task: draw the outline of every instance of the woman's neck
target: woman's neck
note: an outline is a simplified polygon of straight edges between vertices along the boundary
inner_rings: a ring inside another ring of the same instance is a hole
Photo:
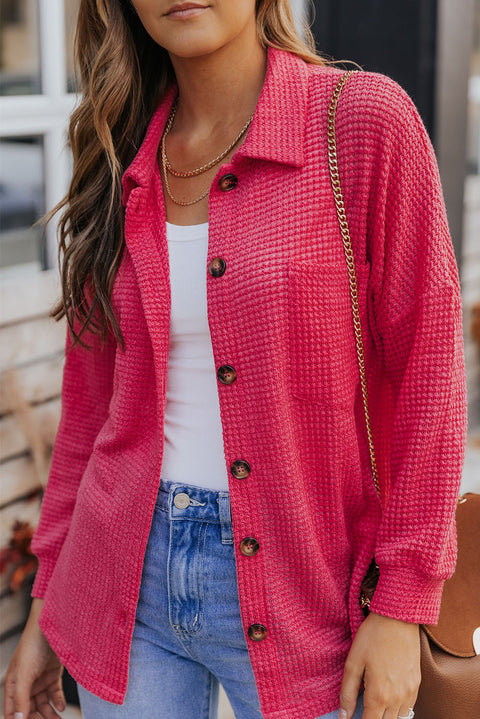
[[[179,100],[175,123],[175,133],[193,135],[198,139],[228,132],[230,127],[238,128],[254,110],[265,79],[267,58],[267,52],[260,44],[256,35],[249,32],[247,38],[240,34],[230,43],[210,54],[193,58],[171,56],[179,91]]]

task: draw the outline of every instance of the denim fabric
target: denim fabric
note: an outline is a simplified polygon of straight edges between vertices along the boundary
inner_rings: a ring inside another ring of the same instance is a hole
[[[172,482],[162,479],[158,495],[144,561],[140,592],[130,654],[128,687],[124,703],[120,706],[100,699],[79,685],[79,698],[84,719],[130,719],[135,716],[156,719],[217,719],[218,691],[220,681],[228,696],[237,719],[262,719],[254,677],[250,662],[240,615],[236,576],[229,494]],[[175,495],[188,494],[190,505],[179,509],[174,503]],[[361,719],[363,707],[361,697],[353,719]],[[318,719],[338,719],[336,711],[324,715]]]

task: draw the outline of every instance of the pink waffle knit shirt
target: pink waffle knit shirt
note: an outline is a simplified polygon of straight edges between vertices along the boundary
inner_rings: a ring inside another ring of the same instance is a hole
[[[338,708],[344,662],[363,615],[358,602],[361,581],[374,553],[381,573],[371,610],[408,622],[437,622],[443,582],[453,573],[456,559],[455,510],[461,475],[466,425],[464,368],[459,284],[434,152],[414,104],[394,81],[377,73],[357,72],[349,79],[340,99],[337,120],[339,166],[356,261],[372,417],[382,494],[380,503],[371,477],[354,342],[347,273],[327,165],[327,108],[341,72],[334,68],[310,65],[290,53],[269,48],[266,79],[246,139],[229,162],[220,167],[209,193],[209,245],[204,277],[215,366],[232,365],[238,376],[231,385],[217,382],[226,466],[229,476],[239,594],[244,629],[257,622],[268,628],[264,641],[247,640],[264,719],[311,719]],[[151,120],[144,142],[124,176],[126,248],[113,291],[113,303],[126,344],[123,352],[110,336],[103,348],[97,336],[89,336],[90,351],[67,342],[61,421],[33,548],[40,562],[32,596],[45,598],[39,624],[55,652],[80,684],[103,699],[121,705],[127,689],[129,655],[144,556],[161,474],[170,312],[169,268],[163,196],[155,154],[177,89],[171,85]],[[238,543],[248,535],[257,538],[261,550],[251,558],[241,554]],[[229,471],[235,460],[248,461],[250,476],[237,480]],[[207,264],[218,256],[227,262],[223,276],[212,276]],[[235,174],[238,184],[228,191],[220,179]]]

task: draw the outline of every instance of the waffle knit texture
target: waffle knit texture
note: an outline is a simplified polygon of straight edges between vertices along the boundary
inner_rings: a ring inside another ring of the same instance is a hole
[[[341,71],[307,64],[290,53],[269,49],[266,79],[248,135],[230,162],[221,166],[210,188],[208,262],[217,255],[226,259],[226,273],[215,278],[205,269],[209,321],[216,369],[225,363],[237,369],[233,385],[218,384],[226,468],[239,458],[250,463],[251,475],[241,480],[229,475],[240,603],[245,632],[253,622],[267,626],[267,639],[247,642],[265,719],[310,719],[338,708],[344,662],[363,615],[358,603],[360,584],[374,552],[381,575],[370,609],[407,622],[437,622],[443,583],[453,572],[456,559],[455,510],[462,468],[466,422],[460,291],[436,162],[429,138],[412,101],[394,81],[379,74],[357,72],[342,92],[337,119],[339,167],[356,260],[372,415],[382,492],[381,507],[370,473],[350,305],[347,273],[327,165],[327,107]],[[161,473],[170,309],[169,272],[163,197],[155,153],[177,89],[172,85],[153,116],[145,140],[125,176],[126,248],[112,296],[125,340],[125,351],[91,336],[89,352],[78,345],[65,354],[62,416],[33,549],[40,562],[32,596],[45,598],[39,624],[60,659],[83,686],[109,702],[122,703],[127,686],[129,652],[145,550]],[[256,556],[242,556],[238,544],[247,535],[260,541]],[[228,172],[237,175],[239,185],[226,193],[218,182]]]

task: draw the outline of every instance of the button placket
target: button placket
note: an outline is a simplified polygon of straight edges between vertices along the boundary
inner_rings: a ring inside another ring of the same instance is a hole
[[[230,467],[231,474],[237,479],[241,480],[245,479],[250,475],[251,469],[249,463],[244,460],[240,459],[234,461]],[[240,552],[246,557],[251,557],[256,555],[260,549],[260,545],[257,539],[253,537],[246,537],[240,541]],[[217,378],[222,384],[229,385],[233,384],[237,377],[237,372],[231,365],[222,365],[217,370]],[[215,278],[221,277],[225,273],[226,267],[226,261],[221,257],[215,257],[210,262],[208,266],[208,270],[211,276]],[[258,642],[263,641],[267,635],[267,629],[263,624],[255,623],[248,627],[247,633],[249,638],[253,641]],[[234,189],[238,183],[238,177],[232,173],[227,173],[219,179],[219,187],[224,192],[228,192]]]
[[[237,378],[237,372],[233,366],[225,364],[217,368],[217,377],[220,382],[225,385],[230,385],[234,383]],[[222,277],[226,270],[226,261],[220,255],[211,259],[208,266],[208,272],[212,277],[217,278]],[[218,186],[222,192],[228,192],[236,188],[238,184],[238,179],[237,175],[230,171],[222,175],[218,180]]]

